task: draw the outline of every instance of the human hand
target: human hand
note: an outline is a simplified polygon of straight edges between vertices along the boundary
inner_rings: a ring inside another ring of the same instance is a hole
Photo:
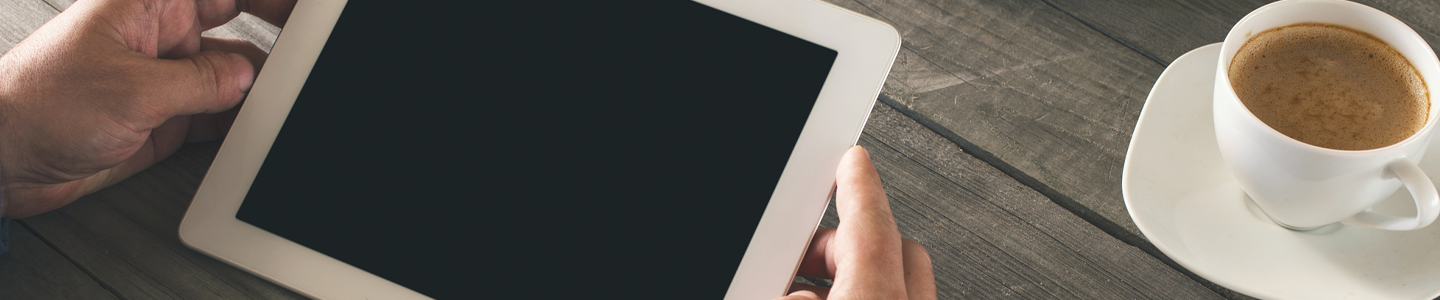
[[[833,286],[828,288],[794,284],[789,295],[777,299],[784,300],[823,299],[937,299],[930,256],[921,244],[901,238],[878,175],[864,147],[854,146],[846,153],[837,171],[836,208],[841,221],[838,228],[818,230],[797,272],[800,276],[833,279]]]
[[[201,32],[228,22],[243,10],[281,27],[296,2],[289,0],[80,0],[0,57],[0,208],[6,218],[22,218],[53,210],[132,175],[168,157],[184,143],[220,139],[228,129],[236,106],[250,87],[267,53],[247,41],[200,37]]]

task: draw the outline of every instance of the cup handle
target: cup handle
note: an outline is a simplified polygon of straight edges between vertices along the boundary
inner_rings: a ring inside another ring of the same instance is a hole
[[[1407,158],[1401,158],[1389,164],[1387,168],[1397,176],[1408,190],[1416,203],[1417,216],[1409,218],[1403,218],[1379,214],[1368,209],[1343,222],[1348,225],[1355,225],[1388,230],[1412,230],[1419,229],[1431,224],[1440,214],[1440,196],[1430,178],[1413,162]]]

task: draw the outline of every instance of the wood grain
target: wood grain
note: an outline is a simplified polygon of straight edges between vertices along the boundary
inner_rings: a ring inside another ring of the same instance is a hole
[[[1147,254],[1112,237],[987,164],[965,153],[954,144],[886,105],[877,103],[859,143],[869,150],[882,178],[902,235],[926,246],[934,261],[939,299],[1003,298],[1114,299],[1215,299],[1221,297]],[[838,221],[832,205],[822,222],[822,227],[834,227]]]
[[[44,242],[32,234],[25,228],[16,224],[10,224],[10,252],[0,255],[0,298],[11,299],[117,299],[115,295],[105,289],[97,282]]]
[[[1153,55],[1167,64],[1190,50],[1208,44],[1222,41],[1231,26],[1247,13],[1271,1],[1261,0],[1216,1],[1103,1],[1045,0],[1092,25],[1098,30],[1112,35],[1146,53]]]
[[[1053,188],[1052,201],[1073,201],[1097,216],[1083,216],[1094,223],[1110,223],[1117,227],[1110,232],[1144,243],[1125,209],[1119,186],[1124,154],[1146,94],[1163,67],[1085,26],[1075,19],[1041,1],[834,0],[837,4],[892,24],[903,34],[903,47],[884,89],[885,94],[997,158],[989,163],[1016,169],[1019,174],[1010,174],[1043,191]]]
[[[48,20],[58,14],[59,11],[43,2],[32,0],[0,0],[0,53],[7,52],[32,32],[36,30]]]
[[[75,0],[42,0],[41,2],[51,6],[58,10],[63,10],[67,8],[71,5],[77,1]],[[29,0],[32,1],[34,0]]]
[[[247,13],[242,13],[230,22],[219,27],[203,32],[202,35],[247,40],[251,42],[267,53],[272,49],[281,29]]]
[[[1230,28],[1245,15],[1257,8],[1272,1],[1256,0],[1233,1],[1229,0],[1105,1],[1048,0],[1058,7],[1095,26],[1097,30],[1108,33],[1134,46],[1139,50],[1151,54],[1167,63],[1190,50],[1208,44],[1222,41]],[[1440,15],[1440,2],[1415,0],[1359,0],[1358,3],[1369,5],[1394,16],[1412,27],[1435,48],[1440,39],[1440,22],[1435,21]]]

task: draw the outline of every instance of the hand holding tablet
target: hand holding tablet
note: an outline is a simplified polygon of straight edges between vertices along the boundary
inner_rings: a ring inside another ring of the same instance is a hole
[[[832,296],[839,299],[936,299],[932,265],[927,251],[917,242],[900,237],[879,177],[865,149],[855,146],[846,153],[836,173],[837,183],[836,205],[840,220],[840,228],[820,229],[813,238],[796,275],[814,278],[834,279],[834,285],[829,288],[792,284],[790,295],[780,298],[786,300],[826,299]]]
[[[216,121],[241,100],[267,54],[247,41],[200,36],[200,32],[223,24],[243,11],[241,7],[220,5],[210,1],[80,1],[46,24],[0,58],[0,141],[0,192],[0,217],[22,218],[52,210],[119,181],[169,156],[184,142],[218,140],[228,128],[217,128]],[[272,23],[283,24],[294,1],[249,1],[248,11]],[[168,10],[148,10],[146,5],[164,5]]]

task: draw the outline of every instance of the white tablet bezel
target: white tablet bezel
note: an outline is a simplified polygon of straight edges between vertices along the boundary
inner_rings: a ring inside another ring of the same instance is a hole
[[[727,292],[726,299],[770,299],[784,295],[828,201],[836,167],[845,151],[856,142],[900,46],[900,35],[887,24],[817,0],[699,0],[706,5],[837,51],[838,55]],[[308,296],[327,299],[392,299],[427,298],[413,291],[236,219],[235,215],[345,5],[346,0],[299,0],[234,124],[180,225],[180,238],[187,246]]]

